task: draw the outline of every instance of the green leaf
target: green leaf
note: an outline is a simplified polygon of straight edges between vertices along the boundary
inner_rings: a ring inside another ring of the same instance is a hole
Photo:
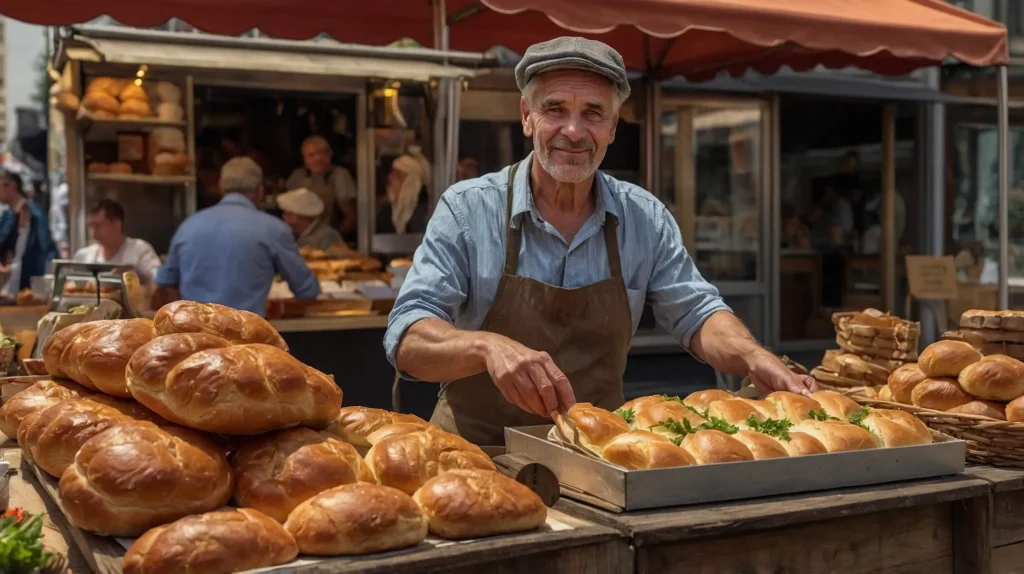
[[[702,430],[716,430],[730,434],[735,434],[739,430],[737,426],[730,424],[724,420],[716,417],[710,417],[707,421],[695,427],[692,424],[687,418],[680,421],[670,418],[650,428],[663,428],[671,433],[684,437]]]
[[[815,410],[810,410],[808,413],[809,418],[820,421],[839,420],[838,418],[830,416],[823,410],[819,411]]]
[[[674,402],[683,403],[683,399],[682,399],[678,396],[670,396],[666,394],[662,394],[661,396],[664,401],[669,402]]]
[[[635,414],[634,410],[630,409],[619,409],[614,412],[621,417],[628,423],[634,422],[635,418]]]
[[[863,426],[863,422],[870,413],[871,409],[867,406],[863,406],[859,411],[853,414],[848,417],[847,421],[851,423],[859,426]]]
[[[30,574],[43,566],[50,558],[50,553],[46,552],[40,539],[43,524],[41,515],[27,515],[21,525],[16,524],[17,518],[11,517],[0,519],[0,572],[7,574]]]
[[[689,405],[685,405],[690,411],[705,419],[710,419],[709,413],[707,409],[701,410],[695,407]]]
[[[747,426],[752,430],[768,435],[780,440],[790,441],[789,431],[793,424],[790,420],[783,420],[769,419],[761,420],[752,415],[746,421]]]

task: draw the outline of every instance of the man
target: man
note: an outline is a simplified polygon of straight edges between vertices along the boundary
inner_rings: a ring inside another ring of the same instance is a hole
[[[333,152],[326,139],[320,136],[311,136],[304,141],[301,147],[304,167],[295,170],[286,182],[287,189],[307,188],[317,194],[324,203],[325,221],[329,226],[337,225],[344,236],[356,232],[356,183],[347,169],[331,164]],[[339,217],[340,211],[340,223],[336,223]]]
[[[108,199],[103,199],[89,212],[87,222],[94,243],[77,251],[73,257],[73,261],[85,263],[103,263],[133,267],[146,290],[152,291],[160,260],[152,246],[144,240],[125,236],[123,228],[125,214],[123,207],[115,201]]]
[[[21,289],[29,287],[31,277],[44,275],[51,260],[57,257],[57,249],[51,237],[46,214],[38,205],[28,199],[20,175],[9,171],[0,171],[0,201],[9,207],[0,217],[0,252],[3,256],[4,269],[10,273],[4,291],[6,295],[14,297]]]
[[[499,172],[456,184],[444,194],[435,211],[391,315],[385,341],[386,353],[402,374],[422,381],[446,382],[431,421],[481,446],[502,445],[503,427],[543,423],[552,414],[583,400],[611,410],[623,404],[623,376],[628,351],[646,300],[651,303],[659,320],[689,352],[727,374],[750,375],[757,387],[807,393],[814,381],[791,373],[775,355],[760,346],[701,275],[682,244],[680,233],[670,212],[649,192],[596,171],[615,136],[619,108],[630,92],[621,56],[606,44],[580,38],[561,38],[530,47],[516,69],[524,134],[533,140],[535,152],[518,164]]]
[[[379,210],[375,229],[377,233],[392,233],[399,234],[423,232],[427,221],[429,199],[426,186],[431,178],[432,168],[428,160],[423,156],[418,147],[414,146],[409,151],[394,160],[386,181],[388,202]]]
[[[324,209],[324,205],[321,199],[316,194],[305,188],[301,188],[279,195],[276,203],[282,212],[282,217],[294,233],[298,246],[326,250],[337,244],[345,243],[340,234],[333,228],[323,223],[320,219]]]
[[[263,174],[258,165],[249,157],[238,157],[228,161],[221,170],[220,185],[225,195],[217,205],[200,211],[184,221],[174,235],[166,262],[157,273],[158,292],[153,307],[181,298],[203,302],[210,302],[265,315],[267,296],[276,273],[282,275],[296,299],[315,299],[320,293],[319,283],[299,254],[297,245],[288,226],[281,220],[258,210],[263,194]]]

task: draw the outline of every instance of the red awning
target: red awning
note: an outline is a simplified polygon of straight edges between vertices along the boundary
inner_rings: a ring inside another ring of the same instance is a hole
[[[1008,64],[1007,36],[1004,26],[937,0],[447,0],[452,50],[482,51],[499,44],[521,53],[530,44],[573,32],[603,40],[621,51],[630,69],[703,79],[723,70],[738,76],[748,69],[772,74],[785,64],[799,71],[822,65],[833,68],[855,66],[882,74],[902,74],[916,68],[935,64],[950,56],[975,66]],[[66,25],[85,22],[105,13],[128,26],[153,27],[175,16],[207,32],[236,36],[255,27],[272,36],[302,40],[323,32],[345,42],[381,45],[406,36],[426,46],[432,45],[432,10],[429,0],[87,0],[6,0],[0,4],[0,12],[19,20],[46,25]]]

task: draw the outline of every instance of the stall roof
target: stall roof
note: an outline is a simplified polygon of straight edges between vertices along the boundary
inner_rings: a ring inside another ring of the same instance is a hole
[[[120,64],[144,64],[163,67],[234,70],[391,79],[426,82],[434,78],[472,77],[475,73],[471,68],[490,64],[492,60],[484,55],[461,52],[446,52],[417,48],[387,48],[342,44],[332,40],[296,41],[259,38],[237,38],[198,33],[193,34],[140,30],[100,26],[82,26],[74,29],[72,37],[66,42],[63,53],[69,59]]]

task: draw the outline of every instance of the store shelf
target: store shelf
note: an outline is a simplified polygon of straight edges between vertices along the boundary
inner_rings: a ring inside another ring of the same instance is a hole
[[[194,183],[194,177],[190,175],[176,176],[160,176],[145,174],[122,174],[100,173],[92,173],[87,175],[88,182],[114,183],[118,183],[148,185],[188,185]]]
[[[78,116],[78,124],[82,135],[89,135],[96,139],[111,139],[121,132],[147,132],[157,128],[173,127],[184,130],[188,127],[186,121],[166,121],[155,118],[147,119],[101,119],[86,114]]]

